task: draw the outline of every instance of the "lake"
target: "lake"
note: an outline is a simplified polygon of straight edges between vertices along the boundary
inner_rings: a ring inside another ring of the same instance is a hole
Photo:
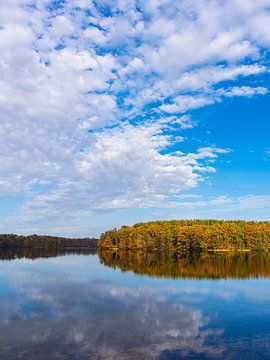
[[[7,254],[0,262],[0,359],[14,359],[118,359],[270,359],[270,260],[268,255],[255,254],[213,255],[185,257],[167,256],[160,258],[150,254],[126,253],[120,254],[104,252],[99,254],[75,254],[41,257],[42,254],[26,257]]]

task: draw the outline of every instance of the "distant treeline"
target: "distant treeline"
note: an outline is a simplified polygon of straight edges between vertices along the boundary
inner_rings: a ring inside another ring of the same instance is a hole
[[[217,220],[172,220],[170,221],[159,221],[135,224],[134,226],[124,226],[117,230],[108,231],[101,235],[98,247],[105,249],[138,249],[159,250],[164,251],[181,252],[185,251],[190,252],[202,251],[225,250],[229,251],[246,250],[266,251],[270,250],[270,222],[221,221]]]
[[[171,252],[121,250],[115,251],[98,249],[100,263],[110,267],[117,268],[124,272],[131,271],[137,274],[157,277],[174,278],[216,279],[225,279],[230,278],[241,279],[245,278],[270,277],[270,254],[261,252],[255,253],[244,253],[242,252],[225,254],[223,253],[186,253],[178,254]]]
[[[2,251],[6,249],[41,249],[48,250],[55,249],[53,250],[90,249],[96,249],[98,240],[93,238],[68,238],[48,236],[39,235],[21,236],[14,234],[0,234],[0,250]]]

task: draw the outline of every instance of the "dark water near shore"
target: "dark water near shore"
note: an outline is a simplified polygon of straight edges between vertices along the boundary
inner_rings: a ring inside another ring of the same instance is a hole
[[[0,264],[0,359],[123,359],[270,359],[270,259],[268,255],[257,254],[209,255],[187,257],[167,256],[157,256],[152,254],[126,253],[119,254],[104,252],[98,255],[88,254],[73,254],[59,255],[46,253],[44,258],[39,254],[2,254]]]

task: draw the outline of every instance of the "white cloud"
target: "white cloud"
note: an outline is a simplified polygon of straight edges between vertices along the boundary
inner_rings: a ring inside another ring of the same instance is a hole
[[[159,212],[153,212],[152,217],[156,219],[161,218],[205,218],[230,219],[234,218],[251,220],[268,220],[270,212],[270,195],[257,195],[251,194],[240,196],[229,196],[221,195],[216,197],[204,196],[206,197],[189,194],[186,196],[184,195],[175,197],[163,204],[159,205]]]
[[[267,91],[266,87],[254,85],[257,77],[269,70],[261,64],[262,52],[269,46],[270,32],[266,24],[270,17],[268,1],[230,0],[226,2],[200,0],[175,2],[170,0],[137,2],[133,1],[67,1],[57,8],[57,4],[44,0],[39,1],[3,0],[0,6],[0,138],[0,196],[5,197],[18,197],[23,201],[22,210],[31,217],[33,213],[56,214],[60,207],[66,213],[79,210],[83,201],[86,209],[107,209],[134,206],[148,206],[179,192],[193,187],[203,180],[202,173],[215,170],[204,161],[215,158],[221,152],[215,148],[194,151],[190,154],[182,154],[180,144],[172,152],[169,148],[185,139],[179,131],[192,128],[196,122],[184,112],[224,100],[226,97],[264,95]],[[243,86],[237,82],[253,75],[253,84]],[[178,124],[179,132],[168,136],[168,131]],[[161,111],[176,115],[161,118]],[[101,12],[108,5],[109,17]],[[234,85],[226,86],[226,80],[235,81]],[[142,116],[149,121],[140,122],[136,120]],[[222,89],[216,90],[217,85],[222,82]]]
[[[181,113],[215,103],[221,102],[223,97],[251,97],[257,95],[264,95],[268,93],[268,89],[264,87],[257,87],[243,86],[239,87],[235,87],[223,88],[216,90],[210,91],[204,95],[184,95],[178,96],[172,99],[172,103],[161,105],[160,108],[163,112],[170,114]]]
[[[234,87],[226,89],[222,89],[218,91],[218,95],[219,94],[223,96],[230,97],[241,96],[245,96],[249,97],[255,95],[265,95],[268,91],[268,89],[264,87],[257,87],[244,86],[240,87]]]
[[[226,153],[226,151],[218,148],[201,148],[195,153],[184,154],[168,153],[163,154],[159,152],[171,144],[170,137],[162,134],[162,122],[137,126],[127,125],[101,131],[93,134],[89,141],[89,146],[86,151],[79,154],[74,164],[72,180],[61,183],[57,188],[45,194],[38,194],[24,204],[21,210],[23,219],[30,219],[56,216],[59,212],[68,214],[71,208],[74,213],[83,209],[102,210],[135,207],[150,207],[166,200],[166,197],[194,187],[203,180],[202,174],[206,172],[214,172],[214,167],[207,165],[207,160],[217,158],[217,154]]]
[[[171,104],[165,104],[161,106],[160,107],[161,110],[167,113],[183,113],[189,110],[198,108],[213,103],[213,99],[209,98],[211,97],[201,96],[181,95],[173,99],[173,103]]]

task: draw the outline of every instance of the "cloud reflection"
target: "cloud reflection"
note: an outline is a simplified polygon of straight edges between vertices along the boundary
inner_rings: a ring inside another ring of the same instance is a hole
[[[22,358],[36,359],[154,359],[166,356],[167,352],[178,351],[178,357],[190,353],[203,354],[208,357],[218,357],[224,350],[224,345],[208,346],[209,339],[221,336],[223,330],[210,327],[209,321],[200,310],[185,304],[175,302],[162,287],[158,288],[150,284],[131,285],[123,284],[117,273],[112,280],[100,279],[98,274],[88,273],[91,266],[91,257],[83,260],[80,266],[80,273],[73,272],[78,260],[72,265],[72,257],[61,258],[60,264],[50,260],[30,262],[19,262],[14,270],[9,274],[3,270],[4,276],[9,277],[9,290],[3,294],[0,309],[2,316],[0,320],[0,342],[2,357],[6,359]]]

